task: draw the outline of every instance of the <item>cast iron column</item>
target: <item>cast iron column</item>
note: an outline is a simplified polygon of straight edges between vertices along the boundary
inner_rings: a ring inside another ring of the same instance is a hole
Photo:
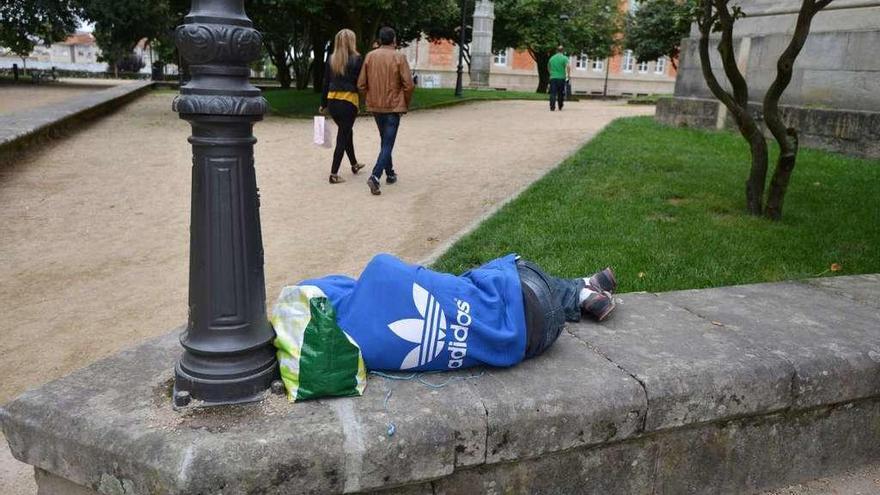
[[[456,85],[455,90],[455,97],[463,97],[463,55],[466,38],[466,0],[462,0],[461,13],[461,20],[459,44],[459,50]]]
[[[172,108],[193,127],[189,141],[193,148],[189,294],[189,316],[187,329],[180,337],[184,352],[175,369],[175,405],[188,405],[190,398],[208,405],[247,402],[260,398],[277,374],[273,331],[266,318],[263,261],[258,198],[253,159],[253,124],[266,113],[267,105],[259,90],[249,83],[249,63],[261,54],[261,37],[245,14],[242,0],[192,0],[191,11],[176,32],[176,44],[181,55],[189,64],[190,80],[182,86]]]

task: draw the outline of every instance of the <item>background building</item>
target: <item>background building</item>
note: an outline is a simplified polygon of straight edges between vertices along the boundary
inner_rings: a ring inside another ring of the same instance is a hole
[[[666,57],[656,60],[638,61],[630,50],[624,50],[607,59],[594,59],[585,54],[570,54],[572,92],[576,94],[611,95],[631,96],[653,94],[669,94],[673,92],[676,70]],[[419,77],[419,85],[427,87],[455,87],[458,51],[457,45],[447,41],[432,42],[422,39],[411,43],[404,50],[411,66]],[[488,87],[499,89],[533,91],[538,87],[538,76],[536,63],[527,51],[508,48],[494,53],[490,62]],[[632,12],[638,8],[637,0],[621,0],[619,9],[623,12]],[[469,76],[465,73],[465,84],[469,84]],[[492,13],[484,13],[480,17],[490,16]]]
[[[608,59],[594,59],[584,54],[571,56],[572,91],[577,94],[603,94],[607,76],[608,95],[672,94],[674,86],[676,71],[666,58],[649,61],[639,61],[627,50]],[[410,65],[419,77],[419,85],[425,87],[455,87],[458,55],[458,47],[449,41],[433,42],[422,39],[410,43],[403,51],[407,55]],[[491,62],[489,87],[498,89],[534,91],[538,84],[537,65],[528,52],[509,48],[495,53]],[[469,84],[468,75],[465,71],[465,85]]]

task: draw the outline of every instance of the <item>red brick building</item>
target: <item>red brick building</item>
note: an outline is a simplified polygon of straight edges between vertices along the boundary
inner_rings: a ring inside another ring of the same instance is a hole
[[[677,73],[667,58],[645,61],[636,60],[630,51],[624,51],[606,59],[595,60],[583,54],[570,54],[572,91],[576,94],[603,94],[607,85],[607,95],[672,94]],[[426,87],[455,87],[458,51],[454,44],[446,41],[433,43],[422,39],[411,42],[403,51],[407,55],[410,65],[419,77],[419,85]],[[528,52],[509,48],[495,54],[491,66],[489,81],[490,87],[507,89],[533,91],[538,85],[538,74],[536,64]],[[623,0],[620,9],[626,11],[636,6],[636,2]],[[465,67],[465,84],[468,84],[467,67]]]

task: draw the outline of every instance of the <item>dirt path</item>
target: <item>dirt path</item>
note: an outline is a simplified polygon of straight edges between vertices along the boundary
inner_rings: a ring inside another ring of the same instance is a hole
[[[0,167],[0,341],[0,404],[25,390],[182,324],[186,319],[190,169],[189,126],[170,112],[170,94],[150,94],[70,137],[29,154],[13,166]],[[256,167],[261,196],[268,306],[273,302],[283,284],[332,272],[356,274],[376,252],[390,252],[417,262],[487,210],[545,173],[615,117],[653,113],[653,107],[593,102],[571,103],[564,112],[549,112],[543,102],[510,101],[472,104],[442,110],[418,112],[404,117],[394,153],[400,181],[375,198],[369,194],[364,175],[353,178],[344,166],[345,184],[327,184],[331,151],[311,146],[311,121],[270,118],[257,125]],[[356,147],[361,162],[373,163],[379,146],[373,120],[364,118],[355,125]],[[10,475],[25,484],[29,474],[3,461],[5,441],[0,454],[0,487]]]

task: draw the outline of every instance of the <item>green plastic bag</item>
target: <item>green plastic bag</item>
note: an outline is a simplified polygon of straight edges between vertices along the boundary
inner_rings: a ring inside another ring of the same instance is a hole
[[[282,378],[290,401],[297,401],[332,396],[351,396],[362,395],[366,384],[366,371],[360,348],[337,324],[335,310],[323,291],[315,286],[290,286],[284,288],[274,308],[270,319],[276,334],[275,344]]]

